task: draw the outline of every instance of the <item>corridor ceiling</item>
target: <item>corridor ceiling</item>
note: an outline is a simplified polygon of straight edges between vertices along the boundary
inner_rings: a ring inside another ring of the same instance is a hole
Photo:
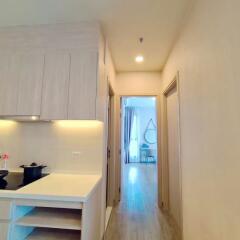
[[[112,55],[115,65],[117,71],[160,71],[163,67],[179,32],[185,15],[188,11],[191,0],[6,0],[8,1],[0,0],[0,26],[45,24],[52,23],[75,23],[81,21],[99,21],[102,25],[104,32],[108,39]],[[142,63],[136,63],[134,59],[139,54],[143,55],[146,60]],[[142,44],[138,43],[141,37],[145,38]]]

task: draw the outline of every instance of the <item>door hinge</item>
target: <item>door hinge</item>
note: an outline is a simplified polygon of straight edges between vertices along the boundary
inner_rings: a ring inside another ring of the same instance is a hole
[[[107,158],[110,159],[111,153],[110,148],[108,148],[107,151]]]

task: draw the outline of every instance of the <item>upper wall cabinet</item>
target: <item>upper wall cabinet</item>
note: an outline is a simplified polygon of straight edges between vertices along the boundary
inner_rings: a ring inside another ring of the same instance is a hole
[[[42,103],[41,112],[41,119],[50,120],[63,119],[67,119],[68,109],[68,100],[69,86],[70,64],[70,55],[66,53],[50,53],[45,55],[45,60],[44,77],[43,84]]]
[[[69,89],[69,94],[68,115],[68,119],[96,119],[96,108],[97,86],[97,78],[98,54],[93,52],[88,52],[84,52],[71,54],[70,82]]]
[[[44,77],[43,84],[42,102],[41,119],[45,120],[68,119],[74,120],[75,119],[96,119],[96,106],[97,84],[97,69],[98,57],[97,53],[88,51],[82,51],[77,53],[56,53],[46,54],[45,59]]]
[[[18,81],[15,79],[10,76],[13,75],[14,71],[10,70],[13,68],[14,62],[14,57],[9,54],[1,54],[0,57],[0,115],[13,115],[17,113],[17,106],[18,86]]]
[[[107,93],[102,91],[105,79],[104,74],[105,69],[104,62],[104,41],[101,35],[99,24],[81,23],[83,24],[63,25],[60,24],[29,27],[17,27],[0,29],[0,116],[9,116],[38,115],[43,120],[59,120],[63,119],[78,120],[102,120],[105,114],[103,98]]]
[[[15,77],[18,81],[18,89],[17,110],[17,115],[40,115],[41,98],[42,88],[43,71],[44,63],[44,56],[39,54],[25,54],[18,57],[18,63],[17,68],[18,66],[17,72],[19,75]]]
[[[30,53],[10,53],[6,54],[1,54],[0,59],[0,116],[25,115],[39,115],[40,113],[42,82],[44,62],[44,55],[40,54]]]

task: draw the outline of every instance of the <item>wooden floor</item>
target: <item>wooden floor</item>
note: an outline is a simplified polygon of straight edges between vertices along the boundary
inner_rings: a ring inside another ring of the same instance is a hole
[[[118,206],[114,208],[105,237],[105,240],[180,240],[179,233],[178,234],[174,224],[170,217],[159,210],[157,206],[157,185],[156,178],[157,180],[156,165],[154,164],[128,164],[124,166],[122,180],[123,178],[122,189],[122,199]]]

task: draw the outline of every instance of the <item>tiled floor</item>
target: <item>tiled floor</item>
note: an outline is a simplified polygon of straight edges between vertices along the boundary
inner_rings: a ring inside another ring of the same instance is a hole
[[[175,226],[170,217],[159,210],[157,206],[157,173],[155,164],[129,164],[124,166],[122,189],[122,200],[118,206],[113,211],[107,231],[105,236],[105,240],[179,240],[180,238]]]

